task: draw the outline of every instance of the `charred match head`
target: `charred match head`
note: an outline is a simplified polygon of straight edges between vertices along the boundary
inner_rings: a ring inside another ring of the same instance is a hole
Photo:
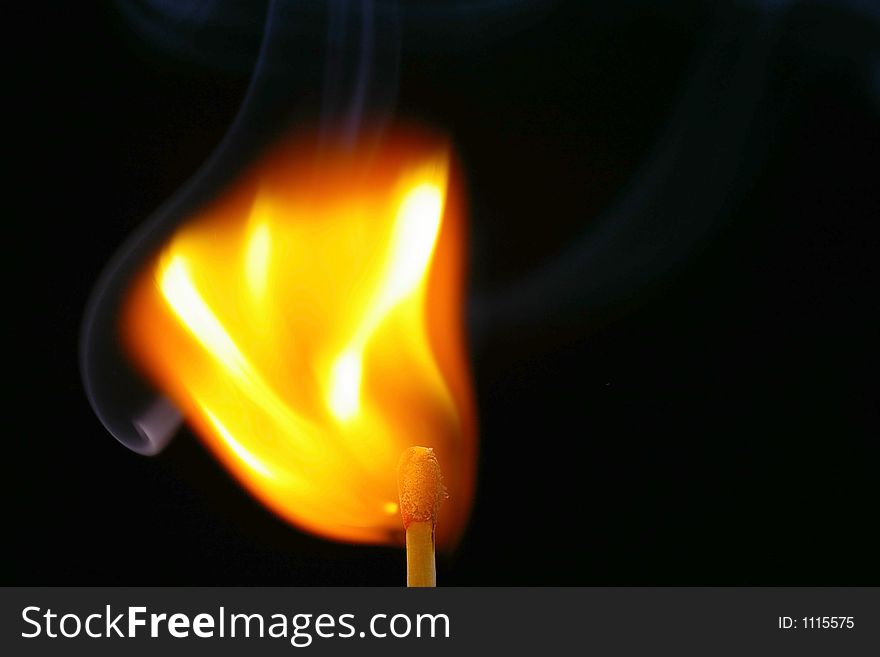
[[[408,529],[412,522],[428,522],[435,523],[441,500],[446,496],[445,489],[442,483],[440,467],[433,449],[417,446],[406,449],[400,457],[397,474],[400,509],[404,527]]]

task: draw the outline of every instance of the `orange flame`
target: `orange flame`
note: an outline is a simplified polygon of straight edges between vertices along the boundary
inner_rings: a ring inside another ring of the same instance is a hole
[[[267,155],[216,201],[183,224],[135,282],[122,314],[122,338],[137,365],[181,410],[198,435],[249,491],[282,517],[304,529],[337,540],[374,543],[399,542],[402,528],[397,506],[396,465],[402,450],[416,444],[435,448],[449,493],[438,521],[437,542],[454,545],[466,522],[473,494],[476,444],[475,412],[463,336],[462,307],[464,220],[460,187],[448,145],[432,136],[410,132],[384,139],[379,145],[342,152],[319,151],[313,142],[289,140]]]

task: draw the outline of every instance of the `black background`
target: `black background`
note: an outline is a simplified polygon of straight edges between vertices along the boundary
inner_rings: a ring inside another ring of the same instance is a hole
[[[880,571],[877,525],[878,412],[877,223],[880,215],[878,98],[840,67],[806,77],[747,193],[733,201],[729,220],[671,276],[578,320],[576,330],[496,331],[473,345],[482,439],[478,493],[470,528],[455,554],[440,559],[441,584],[878,584]],[[12,60],[13,104],[25,113],[7,124],[11,143],[4,266],[11,311],[6,314],[6,361],[4,557],[0,575],[6,584],[400,584],[404,574],[400,550],[335,544],[300,534],[252,501],[185,430],[158,458],[141,458],[115,442],[93,415],[82,390],[77,365],[78,330],[86,297],[101,269],[125,237],[193,174],[225,132],[244,94],[248,76],[197,65],[152,50],[128,29],[112,7],[45,3],[15,24],[27,38]],[[573,1],[488,44],[403,56],[398,112],[441,126],[454,135],[468,175],[473,219],[472,287],[483,292],[500,288],[552,254],[614,200],[656,137],[706,20],[707,5],[694,2],[667,13],[634,3],[617,12]],[[772,84],[810,58],[791,47],[768,73]]]

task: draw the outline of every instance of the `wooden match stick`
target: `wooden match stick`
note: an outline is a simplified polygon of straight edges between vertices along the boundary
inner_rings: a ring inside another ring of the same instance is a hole
[[[398,466],[398,489],[401,515],[406,532],[407,578],[407,587],[436,587],[435,554],[435,541],[434,532],[440,503],[445,494],[438,462],[433,449],[424,447],[411,447],[404,451],[400,458]]]

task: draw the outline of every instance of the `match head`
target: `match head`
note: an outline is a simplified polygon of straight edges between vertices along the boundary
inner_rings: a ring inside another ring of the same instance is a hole
[[[398,486],[400,509],[404,527],[408,528],[411,522],[435,522],[441,501],[446,495],[442,482],[439,464],[432,448],[420,447],[411,447],[404,451],[400,458],[398,466]]]

